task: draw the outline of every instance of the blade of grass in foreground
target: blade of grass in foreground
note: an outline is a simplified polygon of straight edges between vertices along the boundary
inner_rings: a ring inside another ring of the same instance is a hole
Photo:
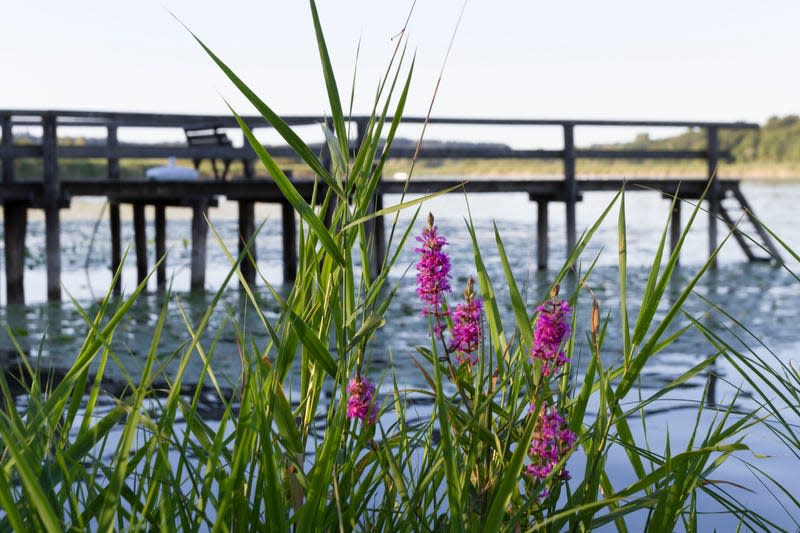
[[[325,249],[340,267],[344,265],[345,260],[338,246],[328,230],[300,194],[282,170],[271,156],[255,137],[250,129],[238,114],[231,107],[231,110],[250,144],[270,173],[276,184],[287,199],[320,240]]]
[[[336,81],[333,71],[327,47],[323,33],[316,6],[314,0],[310,0],[309,4],[311,11],[324,77],[335,130],[339,143],[340,152],[343,156],[346,170],[347,159],[349,152],[347,130],[345,124],[343,111]]]
[[[295,132],[265,103],[215,54],[192,32],[184,24],[178,20],[226,75],[267,121],[278,132],[301,159],[330,187],[342,198],[346,196],[334,179],[317,157]]]

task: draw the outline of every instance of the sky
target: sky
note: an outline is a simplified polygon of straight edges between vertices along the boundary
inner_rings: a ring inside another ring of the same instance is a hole
[[[467,2],[433,107],[433,116],[486,117],[708,120],[762,122],[772,115],[800,113],[800,30],[800,4],[797,0],[727,1],[673,0],[669,2],[603,1],[472,0]],[[220,1],[174,0],[115,2],[92,0],[15,2],[0,0],[0,109],[64,109],[226,114],[225,97],[243,114],[253,111],[172,14],[200,37],[279,113],[286,114],[325,114],[328,110],[308,3],[301,0]],[[368,112],[376,84],[386,65],[414,0],[318,0],[318,7],[339,83],[346,98],[357,66],[354,112]],[[407,115],[426,114],[464,0],[417,0],[407,31],[409,55],[417,55]],[[590,128],[577,133],[579,143],[601,135]],[[444,130],[439,136],[469,138],[477,133]],[[528,133],[516,129],[514,145],[525,144]]]

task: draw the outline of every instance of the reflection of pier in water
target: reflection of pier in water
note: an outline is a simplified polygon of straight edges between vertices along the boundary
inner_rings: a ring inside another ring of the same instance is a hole
[[[166,205],[192,208],[191,289],[202,289],[205,283],[207,224],[205,219],[209,208],[221,194],[238,203],[239,252],[243,252],[255,231],[254,205],[258,202],[282,205],[283,266],[284,280],[293,280],[297,269],[295,212],[271,178],[257,178],[253,163],[257,156],[249,145],[234,147],[224,129],[238,127],[233,117],[128,113],[0,110],[2,175],[0,195],[4,211],[5,254],[7,303],[22,303],[27,209],[44,210],[48,300],[61,300],[60,209],[68,207],[72,196],[106,196],[110,203],[111,267],[115,272],[121,263],[120,203],[132,204],[137,272],[140,282],[147,274],[145,205],[155,207],[155,240],[156,258],[165,254]],[[431,124],[462,126],[557,127],[564,133],[562,150],[519,150],[500,146],[422,147],[417,154],[413,148],[395,147],[389,155],[394,158],[556,160],[563,163],[563,179],[483,177],[469,180],[456,192],[525,192],[537,206],[537,266],[545,270],[548,262],[548,204],[564,203],[566,211],[566,244],[569,251],[576,245],[576,206],[585,191],[630,189],[657,191],[667,198],[696,200],[704,196],[712,222],[708,229],[709,254],[718,246],[717,219],[733,227],[741,219],[751,223],[756,244],[735,231],[734,236],[750,260],[768,259],[756,253],[759,246],[777,258],[777,251],[753,215],[736,181],[715,178],[719,162],[731,156],[720,147],[719,130],[757,128],[755,124],[733,122],[470,119],[432,118]],[[575,145],[575,129],[581,127],[673,127],[704,128],[708,137],[706,150],[636,150],[580,149]],[[650,159],[705,160],[708,176],[697,179],[582,178],[575,173],[578,159]],[[196,167],[206,158],[212,162],[216,179],[191,181],[153,181],[121,179],[120,159],[161,159],[170,156],[194,160]],[[125,144],[118,141],[119,128],[184,129],[188,142],[185,146]],[[407,182],[384,181],[379,185],[373,206],[380,211],[385,193],[431,193],[453,185],[453,181],[415,178]],[[61,159],[105,159],[108,173],[104,179],[73,180],[58,169]],[[58,127],[105,129],[106,141],[103,145],[63,146],[58,143]],[[382,216],[367,224],[371,237],[371,269],[382,264],[386,247]],[[15,159],[41,159],[42,178],[22,181],[15,176]],[[42,128],[41,145],[15,144],[14,127]],[[681,233],[680,202],[675,202],[671,217],[670,240],[674,248]],[[306,202],[310,202],[316,185],[311,179],[296,179],[291,182]],[[255,282],[255,248],[251,243],[250,258],[240,263],[244,279]],[[354,147],[358,147],[369,124],[369,117],[352,117],[355,134]],[[288,125],[299,126],[323,123],[324,117],[285,117]],[[244,175],[235,179],[226,179],[231,162],[241,161]],[[166,286],[166,264],[161,260],[156,273],[159,289]],[[262,117],[243,117],[251,128],[269,128]],[[275,146],[269,151],[278,158],[293,155],[287,146]],[[412,117],[403,119],[405,124],[419,124],[426,119]]]

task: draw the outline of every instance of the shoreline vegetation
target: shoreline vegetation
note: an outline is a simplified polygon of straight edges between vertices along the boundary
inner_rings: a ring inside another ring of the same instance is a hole
[[[443,159],[439,160],[421,160],[416,162],[415,175],[456,179],[481,176],[556,179],[563,177],[563,163],[558,160],[480,159]],[[576,168],[578,177],[619,177],[665,179],[670,178],[703,179],[708,169],[703,161],[604,161],[584,160],[577,161]],[[721,163],[718,172],[720,178],[739,179],[746,181],[769,182],[800,182],[800,161],[769,162],[755,161],[745,162]],[[59,173],[66,179],[100,179],[106,177],[107,163],[99,159],[84,160],[60,160]],[[120,160],[121,179],[143,179],[147,169],[165,164],[165,159],[147,160]],[[41,173],[40,160],[17,160],[15,173],[20,181],[35,180]],[[401,176],[410,168],[411,159],[387,159],[384,169],[384,179]],[[291,171],[294,177],[312,177],[304,163],[289,158],[276,158],[276,163],[286,171]],[[233,161],[229,175],[234,179],[243,175],[241,163]],[[211,179],[213,175],[208,162],[203,162],[199,170],[203,179]],[[176,163],[180,166],[191,168],[193,163],[189,160],[178,159]],[[265,177],[264,169],[257,169],[255,177]]]

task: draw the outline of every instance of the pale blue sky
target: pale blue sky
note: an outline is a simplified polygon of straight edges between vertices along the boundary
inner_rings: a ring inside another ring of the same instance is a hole
[[[579,1],[470,1],[467,6],[434,110],[434,115],[551,118],[593,118],[747,120],[762,122],[772,114],[800,113],[800,1],[772,1]],[[226,113],[222,94],[244,112],[251,112],[188,34],[168,13],[174,12],[282,114],[323,114],[327,108],[307,3],[301,0],[228,1],[152,0],[132,2],[42,0],[4,3],[0,11],[0,108],[48,108],[210,113]],[[401,28],[411,0],[319,0],[319,7],[340,84],[350,86],[357,43],[362,40],[355,111],[366,112],[375,83],[393,48],[392,38]],[[408,113],[425,113],[462,0],[419,0],[409,30],[409,47],[419,58]]]

